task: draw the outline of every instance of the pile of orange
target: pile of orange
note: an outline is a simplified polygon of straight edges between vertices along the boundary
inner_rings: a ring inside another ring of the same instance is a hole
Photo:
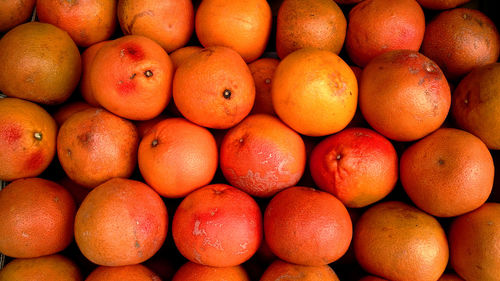
[[[15,0],[0,2],[0,248],[0,281],[25,280],[173,280],[282,281],[287,280],[500,281],[500,182],[498,169],[500,163],[500,42],[498,12],[488,0],[94,0],[81,1]]]

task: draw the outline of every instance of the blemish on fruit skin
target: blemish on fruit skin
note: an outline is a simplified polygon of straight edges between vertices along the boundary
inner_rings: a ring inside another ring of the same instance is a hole
[[[43,151],[38,150],[30,155],[28,159],[25,163],[24,168],[27,170],[35,170],[40,168],[44,160],[44,156],[42,152]]]
[[[141,48],[137,45],[135,44],[128,44],[123,47],[120,51],[120,58],[124,58],[125,57],[130,59],[133,61],[140,61],[144,59],[145,55]]]
[[[206,236],[207,234],[205,230],[204,229],[200,229],[200,224],[202,223],[198,220],[196,220],[194,226],[193,232],[192,232],[194,236],[204,235]]]
[[[135,85],[134,81],[131,80],[133,79],[127,79],[124,81],[125,80],[120,80],[117,82],[117,86],[118,94],[123,95],[127,95],[135,90]]]
[[[3,126],[0,130],[0,138],[4,140],[6,143],[10,145],[15,143],[20,139],[22,135],[22,131],[21,127],[16,124],[10,124]]]

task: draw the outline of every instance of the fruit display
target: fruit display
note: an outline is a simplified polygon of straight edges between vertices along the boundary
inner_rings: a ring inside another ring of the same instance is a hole
[[[492,0],[15,0],[0,1],[0,281],[169,281],[500,281],[500,12]]]

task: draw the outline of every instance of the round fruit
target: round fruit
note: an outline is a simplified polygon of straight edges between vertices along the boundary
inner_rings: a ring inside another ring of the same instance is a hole
[[[248,65],[254,79],[256,92],[255,97],[254,105],[250,114],[255,114],[262,113],[266,114],[275,115],[274,109],[272,104],[271,89],[272,82],[275,71],[279,63],[279,60],[274,58],[261,58],[249,64]]]
[[[276,30],[276,45],[277,55],[282,59],[294,51],[303,48],[316,48],[333,52],[338,55],[344,43],[346,34],[347,22],[345,16],[340,8],[334,1],[328,0],[284,0],[280,6],[277,17]]]
[[[161,281],[160,277],[152,271],[145,266],[140,264],[134,264],[136,265],[114,266],[100,266],[93,270],[90,274],[84,281]]]
[[[204,48],[197,46],[187,46],[178,49],[169,54],[169,55],[171,59],[175,70],[189,57],[193,54],[194,54],[202,50]]]
[[[71,195],[66,189],[52,181],[36,178],[27,178],[13,181],[0,191],[0,207],[2,211],[0,218],[0,252],[8,256],[18,258],[30,258],[53,254],[61,251],[69,245],[73,238],[73,225],[75,213],[75,202]]]
[[[80,93],[83,98],[88,104],[96,107],[100,106],[94,96],[94,93],[91,86],[90,81],[90,77],[91,65],[98,51],[106,44],[111,41],[102,41],[92,45],[83,51],[81,56],[82,62],[82,72],[80,81],[79,88]]]
[[[464,4],[471,1],[472,0],[417,0],[418,3],[423,7],[429,9],[438,10],[442,10],[451,9]]]
[[[346,35],[345,48],[349,56],[354,63],[362,67],[366,66],[373,58],[388,51],[403,49],[409,50],[418,51],[422,43],[424,37],[425,25],[425,19],[423,10],[415,0],[364,0],[352,8],[349,13],[349,21]]]
[[[328,264],[337,260],[347,251],[352,237],[352,224],[348,212],[342,203],[331,194],[311,188],[294,186],[281,191],[272,198],[265,211],[264,218],[264,236],[272,252],[282,260],[301,265],[318,266]]]
[[[252,197],[240,190],[225,184],[212,184],[194,191],[185,197],[175,212],[172,224],[172,233],[175,244],[182,255],[193,262],[204,265],[218,267],[227,267],[239,265],[246,261],[255,254],[262,240],[262,220],[260,208]]]
[[[449,256],[447,239],[444,230],[436,219],[420,210],[404,203],[395,201],[379,203],[369,208],[359,219],[354,230],[353,242],[356,258],[363,269],[372,274],[391,280],[437,280],[445,270]]]
[[[154,41],[146,37],[134,35],[130,35],[121,37],[103,45],[97,52],[90,66],[89,81],[94,97],[99,104],[116,115],[133,120],[146,120],[151,119],[160,114],[166,107],[171,97],[173,73],[173,65],[167,53]]]
[[[57,126],[55,121],[47,111],[35,103],[15,98],[0,98],[0,180],[9,181],[21,178],[32,177],[38,176],[47,168],[54,158],[56,147],[56,142]]]
[[[453,269],[462,277],[466,280],[497,280],[500,275],[500,261],[498,258],[500,255],[500,224],[500,203],[486,203],[478,209],[456,218],[451,224],[449,233],[450,253],[450,263]]]
[[[57,152],[60,163],[62,167],[70,179],[83,186],[91,188],[96,186],[112,178],[117,177],[127,178],[131,175],[135,168],[137,160],[138,136],[135,126],[129,121],[119,117],[103,109],[91,108],[74,114],[67,120],[63,124],[59,130],[57,138]]]
[[[434,60],[441,67],[447,78],[452,79],[457,79],[465,75],[477,67],[496,62],[499,57],[500,51],[500,35],[494,23],[484,14],[480,10],[461,8],[450,9],[439,14],[431,21],[427,24],[421,50],[423,54]]]
[[[27,21],[32,15],[34,8],[36,0],[11,0],[7,1],[0,1],[0,33],[4,33],[13,28]]]
[[[82,281],[83,279],[79,269],[75,263],[69,259],[61,255],[50,255],[36,258],[15,259],[8,263],[0,272],[0,281],[26,280],[49,281]]]
[[[494,63],[485,66],[479,67],[474,70],[462,79],[453,93],[452,98],[452,106],[451,111],[455,120],[460,127],[478,137],[491,149],[500,150],[500,115],[498,110],[500,107],[500,63]]]
[[[236,266],[226,267],[213,267],[199,264],[191,262],[187,262],[178,269],[173,278],[172,281],[189,281],[193,280],[214,281],[250,281],[250,280],[244,268],[240,265]]]
[[[173,83],[173,99],[178,109],[185,118],[201,126],[217,129],[227,129],[238,123],[248,115],[253,106],[255,95],[255,84],[251,73],[247,65],[237,52],[227,47],[217,46],[206,48],[188,57],[176,70]]]
[[[253,196],[264,197],[269,197],[281,190],[296,184],[303,175],[306,163],[306,155],[305,146],[301,136],[276,118],[265,114],[251,115],[227,132],[222,141],[220,151],[220,165],[223,174],[231,185],[240,189]]]
[[[296,280],[307,281],[339,281],[339,279],[335,273],[330,266],[326,265],[316,266],[308,266],[293,264],[282,261],[278,259],[269,265],[262,275],[260,281],[292,281]]]
[[[106,266],[118,266],[138,264],[150,258],[160,249],[167,235],[168,223],[167,210],[160,196],[144,183],[130,179],[114,178],[93,189],[87,196],[76,213],[75,224],[75,240],[82,254],[93,263]]]
[[[50,24],[37,22],[29,22],[18,26],[12,29],[1,38],[0,45],[0,91],[11,97],[16,97],[44,104],[58,104],[67,100],[77,86],[80,78],[81,70],[81,60],[79,51],[75,43],[66,32]]]
[[[110,38],[116,27],[116,0],[84,0],[74,1],[44,0],[37,0],[36,5],[36,10],[37,16],[40,22],[49,23],[58,27],[67,32],[78,46],[85,47]]]
[[[395,50],[383,54],[373,59],[363,70],[362,76],[359,87],[359,103],[362,114],[368,123],[377,131],[386,137],[398,141],[411,141],[419,139],[439,128],[447,117],[451,102],[451,95],[448,83],[440,68],[431,60],[418,52],[409,50]]]
[[[358,87],[355,75],[349,66],[337,55],[329,51],[309,48],[303,48],[290,54],[279,63],[274,75],[271,92],[274,110],[281,120],[299,133],[310,136],[322,136],[335,133],[343,129],[352,119],[356,111],[358,92]]]
[[[194,29],[194,13],[192,1],[186,0],[165,0],[161,1],[149,0],[119,0],[117,12],[120,25],[124,34],[129,35],[141,35],[149,38],[157,42],[165,51],[170,52],[182,47],[189,41]]]
[[[168,118],[158,123],[143,137],[139,146],[138,157],[138,165],[141,173],[147,183],[161,195],[170,198],[183,197],[194,190],[210,183],[215,174],[218,163],[218,152],[216,143],[212,134],[205,128],[192,123],[182,118]]]
[[[471,134],[464,131],[452,128],[441,128],[417,142],[405,150],[401,157],[400,166],[400,172],[401,182],[410,199],[421,209],[432,215],[440,217],[451,217],[460,215],[480,207],[488,198],[492,190],[494,175],[494,164],[491,154],[485,144],[478,138]]]
[[[323,140],[313,148],[310,158],[310,169],[311,175],[318,187],[334,195],[348,207],[354,208],[367,206],[383,198],[392,191],[398,178],[398,157],[395,149],[390,141],[372,130],[363,128],[348,128]]]
[[[266,48],[271,30],[272,18],[271,10],[268,2],[264,0],[234,0],[230,1],[222,0],[203,0],[196,11],[195,25],[196,33],[199,40],[204,47],[221,46],[225,46],[237,51],[247,63],[255,60],[261,56]]]

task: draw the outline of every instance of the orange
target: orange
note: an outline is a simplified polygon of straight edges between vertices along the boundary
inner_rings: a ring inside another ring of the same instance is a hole
[[[81,72],[81,60],[79,50],[69,35],[64,31],[50,24],[35,22],[30,22],[18,26],[12,29],[1,38],[0,45],[0,91],[8,96],[21,98],[44,104],[58,104],[66,101],[78,85]]]
[[[175,104],[182,115],[192,122],[205,127],[217,129],[227,129],[240,122],[252,109],[255,97],[255,84],[248,66],[237,52],[227,47],[218,46],[206,48],[188,57],[176,70],[173,83],[173,97]]]
[[[500,261],[498,258],[500,255],[500,249],[498,246],[500,243],[500,203],[486,203],[476,210],[455,218],[451,224],[448,236],[450,247],[450,263],[452,268],[465,280],[497,280],[500,275]]]
[[[346,253],[352,238],[352,224],[349,214],[343,204],[331,194],[308,187],[295,186],[286,189],[276,194],[267,206],[264,215],[264,236],[272,252],[281,259],[290,263],[302,265],[317,266],[329,264],[337,260]]]
[[[188,0],[166,0],[162,1],[148,0],[119,0],[117,13],[119,22],[122,30],[125,35],[141,35],[149,38],[157,42],[165,51],[170,52],[182,47],[189,41],[194,29],[194,13],[192,1]]]
[[[90,75],[91,65],[96,55],[100,48],[106,44],[111,41],[102,41],[92,45],[83,51],[81,56],[82,62],[82,72],[79,86],[79,90],[83,98],[89,105],[97,107],[100,105],[95,98],[91,87],[90,80]]]
[[[51,181],[39,178],[27,178],[13,181],[0,191],[0,207],[3,211],[0,220],[0,252],[8,256],[18,258],[30,258],[53,254],[62,251],[69,245],[73,238],[73,225],[75,213],[75,203],[70,193],[61,186]]]
[[[423,7],[429,9],[438,10],[442,10],[451,9],[469,2],[472,0],[417,0],[418,3]]]
[[[50,255],[36,258],[19,259],[11,260],[0,272],[0,281],[26,280],[49,281],[82,281],[83,278],[79,268],[77,266],[73,261],[61,255]]]
[[[443,70],[447,78],[451,80],[457,80],[477,67],[496,62],[498,60],[500,52],[500,36],[494,22],[479,10],[462,8],[455,8],[440,13],[427,24],[421,50],[421,52],[437,63]]]
[[[276,69],[272,83],[271,93],[274,110],[281,120],[299,133],[310,136],[322,136],[332,134],[341,130],[350,122],[356,111],[358,92],[358,87],[354,73],[348,65],[337,55],[329,51],[309,48],[303,48],[292,53],[281,61]]]
[[[339,281],[339,279],[335,273],[330,266],[326,265],[316,266],[307,266],[288,263],[284,261],[280,260],[276,260],[267,267],[259,281],[274,281],[278,280],[283,281],[292,281],[296,280],[309,281]]]
[[[161,247],[166,237],[168,225],[167,209],[160,196],[144,183],[130,179],[114,178],[98,186],[91,191],[82,203],[76,214],[75,221],[75,240],[82,254],[93,263],[106,266],[118,266],[138,264],[152,257]]]
[[[220,165],[223,175],[231,185],[240,189],[253,196],[264,197],[269,197],[286,188],[295,185],[303,175],[306,163],[306,151],[304,143],[300,135],[287,126],[277,118],[266,114],[258,114],[249,116],[227,132],[222,141],[220,151]]]
[[[165,109],[171,97],[171,89],[174,69],[172,63],[167,53],[155,41],[143,36],[129,35],[121,37],[103,45],[97,52],[90,66],[89,81],[94,97],[99,104],[116,115],[133,120],[146,120],[154,118]]]
[[[95,43],[109,39],[115,30],[117,18],[116,13],[116,0],[73,0],[64,1],[54,0],[37,0],[36,5],[37,16],[39,21],[52,24],[68,32],[68,33],[77,45],[81,47],[87,47]]]
[[[108,266],[100,266],[93,270],[90,274],[84,281],[161,281],[160,277],[155,273],[149,269],[145,266],[140,264],[135,265],[117,266],[110,267]]]
[[[189,56],[202,50],[204,48],[197,46],[185,46],[174,51],[169,55],[172,61],[175,70],[176,69],[177,69],[181,63],[183,63]]]
[[[61,127],[58,133],[57,140],[57,150],[58,158],[63,169],[70,179],[85,187],[92,188],[114,177],[129,177],[134,170],[137,162],[138,135],[135,126],[129,121],[121,118],[103,109],[92,108],[73,114]]]
[[[178,269],[173,278],[172,281],[189,281],[193,280],[214,281],[250,281],[250,280],[244,268],[241,265],[229,267],[213,267],[202,265],[195,263],[191,262],[187,262]]]
[[[64,104],[53,113],[52,115],[54,119],[59,127],[72,115],[75,113],[82,111],[86,109],[93,108],[92,106],[85,102],[77,101],[73,102]]]
[[[194,190],[210,183],[216,171],[218,163],[218,152],[216,143],[212,134],[205,128],[192,123],[182,118],[168,118],[157,123],[142,139],[139,146],[138,155],[138,165],[141,173],[146,182],[161,195],[165,197],[172,198],[184,197]]]
[[[359,88],[359,103],[362,114],[371,127],[386,137],[396,141],[411,141],[419,139],[438,129],[447,117],[451,102],[451,93],[447,80],[438,65],[428,58],[418,52],[409,50],[396,50],[382,54],[371,61],[363,70]]]
[[[203,0],[200,4],[197,10],[195,18],[195,26],[197,37],[204,47],[223,46],[231,48],[238,52],[247,63],[251,62],[259,58],[263,53],[267,45],[271,31],[272,19],[271,9],[268,2],[264,0],[235,0],[231,1],[221,0]]]
[[[242,264],[255,254],[262,240],[262,215],[259,207],[252,197],[236,188],[225,184],[211,184],[194,191],[184,198],[176,210],[172,222],[172,233],[175,244],[179,252],[190,261],[203,265],[218,267],[230,267]]]
[[[449,256],[447,239],[444,230],[436,219],[420,210],[404,203],[396,201],[387,201],[372,206],[362,215],[355,226],[353,242],[356,258],[363,269],[372,274],[394,281],[411,280],[415,281],[424,280],[437,280],[445,270]]]
[[[57,127],[55,120],[49,114],[45,109],[34,103],[16,98],[0,98],[0,180],[10,181],[21,178],[38,176],[48,167],[55,155]]]
[[[316,48],[333,52],[338,55],[343,46],[346,34],[347,21],[342,11],[335,1],[327,0],[284,0],[281,5],[278,12],[276,27],[276,47],[277,55],[282,59],[292,52],[301,48]]]
[[[18,25],[23,23],[27,21],[32,15],[34,8],[36,0],[11,0],[7,1],[0,1],[0,33],[4,33]]]
[[[492,190],[494,175],[494,163],[490,152],[484,143],[478,138],[471,134],[461,130],[452,128],[442,128],[412,145],[404,151],[401,157],[400,166],[400,174],[401,182],[410,199],[421,209],[432,215],[440,217],[451,217],[460,215],[480,207],[488,198]]]
[[[395,149],[391,142],[379,134],[369,129],[361,128],[349,128],[326,138],[316,145],[312,150],[309,163],[311,175],[318,187],[334,195],[348,207],[355,208],[364,207],[382,199],[392,191],[398,179],[398,157]]]
[[[274,73],[279,63],[279,60],[274,58],[261,58],[249,64],[248,65],[254,79],[255,85],[255,92],[256,90],[254,105],[250,113],[251,114],[263,113],[273,115],[275,115],[272,102],[271,91],[271,87]]]
[[[478,137],[491,149],[500,150],[500,117],[497,113],[500,106],[500,63],[495,63],[478,67],[461,80],[452,95],[452,103],[451,112],[457,124],[462,128]]]
[[[355,64],[362,67],[366,66],[371,59],[385,52],[393,50],[404,49],[418,51],[422,43],[425,29],[425,19],[423,10],[415,0],[364,0],[353,7],[350,11],[345,43],[345,48],[349,56]]]

